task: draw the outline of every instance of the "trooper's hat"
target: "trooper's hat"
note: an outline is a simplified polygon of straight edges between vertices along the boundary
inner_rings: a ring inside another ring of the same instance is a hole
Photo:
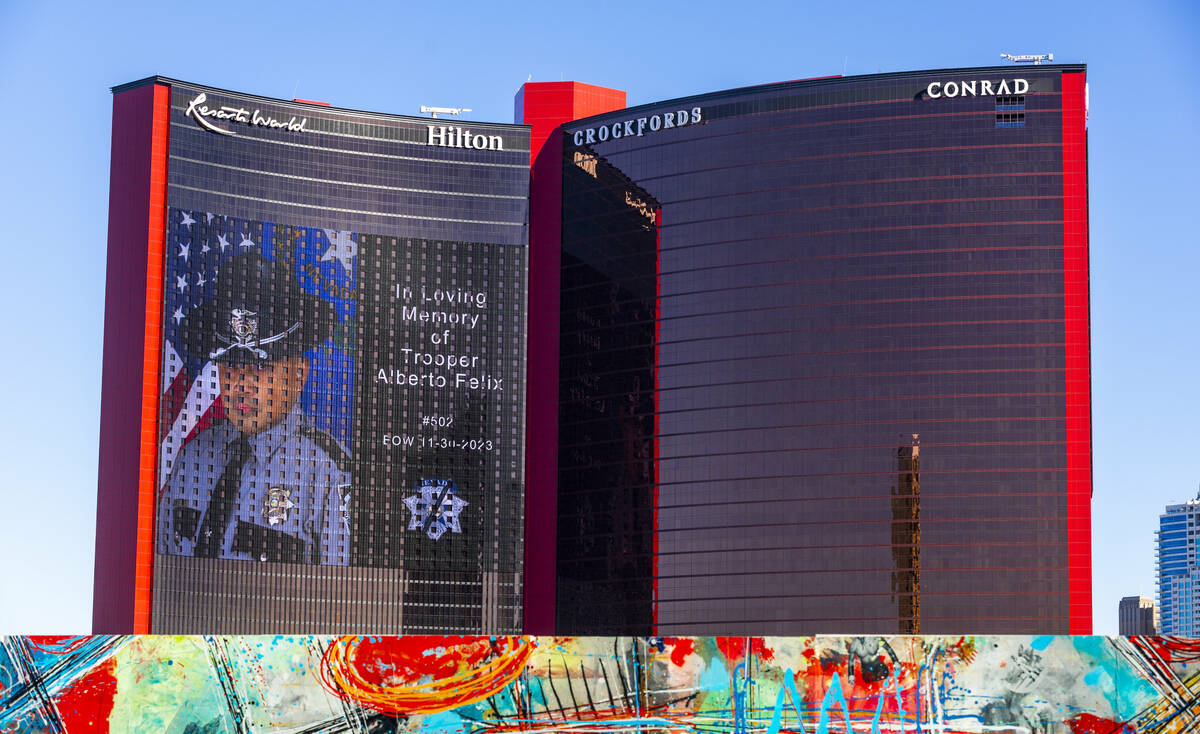
[[[186,350],[201,359],[238,364],[261,364],[302,354],[331,337],[336,316],[333,304],[302,290],[285,265],[267,259],[256,253],[247,252],[236,255],[223,264],[215,280],[215,297],[189,312],[180,325],[180,337]]]

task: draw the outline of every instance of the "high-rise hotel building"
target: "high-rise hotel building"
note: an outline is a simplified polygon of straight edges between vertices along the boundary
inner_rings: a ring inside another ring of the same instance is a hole
[[[96,632],[520,632],[521,618],[529,143],[528,126],[426,119],[341,109],[318,103],[269,99],[154,76],[113,89],[114,103],[94,618]]]
[[[558,200],[533,199],[532,268],[553,255],[560,310],[555,328],[530,332],[531,364],[557,354],[557,395],[531,390],[530,402],[557,400],[556,431],[531,432],[528,504],[541,532],[527,534],[527,556],[554,557],[555,575],[528,574],[526,628],[572,634],[1087,633],[1091,630],[1090,496],[1091,492],[1086,95],[1085,66],[1055,65],[940,70],[803,80],[709,93],[566,120],[535,156],[534,192],[546,186]],[[528,109],[543,97],[541,84],[525,84],[521,101]]]
[[[1086,67],[1051,65],[940,70],[791,81],[627,107],[623,91],[573,82],[525,83],[516,99],[517,125],[421,119],[255,97],[156,77],[116,88],[97,553],[96,631],[204,632],[510,632],[631,635],[873,633],[1090,633],[1090,472]]]

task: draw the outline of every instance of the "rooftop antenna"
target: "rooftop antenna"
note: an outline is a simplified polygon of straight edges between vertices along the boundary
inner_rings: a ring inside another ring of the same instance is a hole
[[[1006,59],[1015,63],[1031,63],[1035,65],[1039,65],[1044,61],[1054,62],[1054,53],[1025,55],[1015,55],[1000,53],[1001,58]]]
[[[464,112],[471,112],[471,108],[456,108],[429,106],[421,105],[420,110],[421,114],[430,113],[433,119],[437,119],[439,114],[458,115]]]

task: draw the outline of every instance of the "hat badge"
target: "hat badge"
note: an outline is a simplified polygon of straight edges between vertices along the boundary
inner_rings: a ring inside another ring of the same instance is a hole
[[[239,308],[232,308],[229,322],[230,331],[235,338],[234,346],[245,347],[253,347],[258,339],[258,325],[257,312]]]
[[[298,321],[282,332],[262,338],[259,337],[259,326],[258,313],[240,308],[232,308],[228,322],[231,338],[217,333],[216,338],[228,345],[216,349],[209,354],[209,359],[215,359],[236,348],[247,350],[260,359],[268,359],[268,354],[261,347],[284,339],[301,327],[302,322]]]

